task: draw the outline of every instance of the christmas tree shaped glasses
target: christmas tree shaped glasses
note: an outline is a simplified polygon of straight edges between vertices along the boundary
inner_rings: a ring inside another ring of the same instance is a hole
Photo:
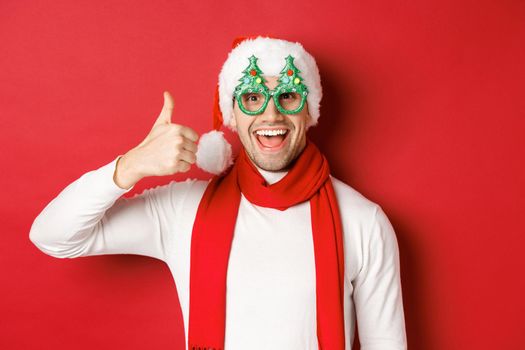
[[[263,113],[267,106],[270,99],[272,97],[278,110],[284,114],[294,114],[300,112],[303,108],[305,104],[308,91],[307,87],[302,83],[303,79],[299,76],[300,71],[293,63],[294,57],[290,56],[286,56],[286,64],[280,73],[278,80],[279,84],[271,91],[264,83],[267,81],[263,78],[263,73],[257,65],[257,58],[253,54],[249,59],[249,66],[243,71],[244,75],[239,79],[240,83],[234,90],[234,95],[242,112],[249,115],[257,115]]]

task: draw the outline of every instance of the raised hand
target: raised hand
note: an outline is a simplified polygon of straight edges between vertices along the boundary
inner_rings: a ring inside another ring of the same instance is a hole
[[[174,102],[172,97],[169,92],[164,91],[164,105],[151,130],[144,140],[138,145],[129,151],[119,159],[117,165],[114,175],[114,181],[119,187],[128,189],[144,177],[169,175],[181,172],[187,172],[196,161],[197,142],[199,135],[192,129],[186,126],[176,124],[171,122],[174,106]]]

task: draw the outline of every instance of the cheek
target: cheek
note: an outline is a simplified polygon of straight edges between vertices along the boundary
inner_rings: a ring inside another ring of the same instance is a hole
[[[244,138],[248,138],[249,136],[250,121],[248,120],[239,120],[239,118],[236,122],[236,131],[239,135],[240,136]]]
[[[307,128],[308,119],[307,116],[298,116],[299,118],[294,121],[294,125],[299,134],[304,133]]]

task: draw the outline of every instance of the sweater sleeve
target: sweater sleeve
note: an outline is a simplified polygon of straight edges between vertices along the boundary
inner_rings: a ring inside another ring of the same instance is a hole
[[[374,210],[370,234],[364,242],[363,263],[358,275],[354,282],[354,300],[356,311],[360,344],[362,350],[403,350],[407,348],[401,286],[399,254],[397,240],[393,228],[383,210],[377,204]]]
[[[115,184],[113,177],[117,161],[122,156],[118,156],[111,162],[95,170],[86,173],[63,189],[43,210],[36,218],[31,227],[29,238],[43,253],[59,258],[73,258],[83,256],[109,254],[139,254],[165,260],[167,229],[163,223],[163,214],[159,199],[168,190],[168,186],[161,186],[147,190],[130,198],[120,197],[134,188],[122,189]]]

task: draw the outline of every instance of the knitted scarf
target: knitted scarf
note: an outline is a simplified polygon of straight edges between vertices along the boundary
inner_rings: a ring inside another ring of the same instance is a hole
[[[345,344],[343,303],[344,287],[344,263],[343,240],[340,216],[332,183],[329,176],[329,168],[327,160],[313,143],[307,140],[307,145],[296,160],[287,174],[277,183],[268,185],[242,149],[233,167],[225,176],[215,177],[209,183],[200,202],[192,231],[190,277],[190,300],[188,345],[190,350],[224,350],[226,301],[226,279],[229,256],[242,192],[248,201],[255,205],[283,210],[305,201],[310,200],[312,233],[313,237],[316,274],[316,290],[317,336],[320,350],[344,350]]]

